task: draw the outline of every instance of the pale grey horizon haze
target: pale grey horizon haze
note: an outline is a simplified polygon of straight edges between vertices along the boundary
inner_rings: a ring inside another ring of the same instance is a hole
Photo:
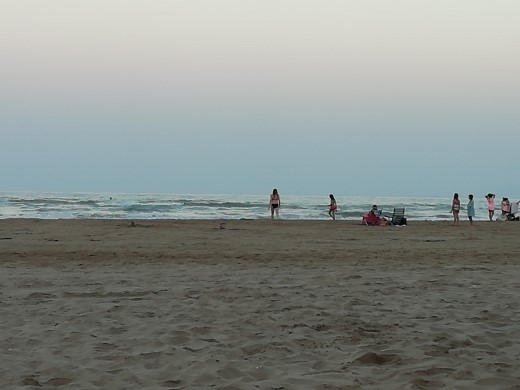
[[[12,0],[3,2],[0,9],[0,129],[2,141],[0,191],[113,192],[268,194],[275,186],[282,194],[450,197],[454,193],[483,195],[488,192],[519,199],[518,175],[520,140],[520,2],[515,0],[422,0],[317,1],[303,0],[135,1]]]

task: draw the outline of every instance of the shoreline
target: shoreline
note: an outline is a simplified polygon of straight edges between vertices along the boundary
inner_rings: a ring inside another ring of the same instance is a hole
[[[124,388],[128,389],[161,388],[271,389],[276,388],[326,389],[479,388],[515,389],[519,382],[520,333],[516,324],[520,321],[518,239],[520,224],[488,222],[453,226],[448,222],[412,222],[407,226],[366,226],[347,221],[243,220],[134,220],[134,227],[129,220],[38,220],[14,219],[0,221],[0,308],[3,314],[0,332],[0,388]]]
[[[3,217],[12,218],[71,219],[83,218],[130,219],[203,219],[268,219],[270,214],[267,206],[269,197],[261,194],[244,196],[217,194],[122,194],[116,196],[112,194],[64,193],[46,194],[42,193],[30,194],[12,194],[0,193],[0,211],[4,212]],[[406,207],[405,217],[412,221],[451,221],[451,198],[428,197],[342,196],[336,194],[337,206],[337,219],[356,222],[375,204],[383,211],[383,215],[391,215],[395,207]],[[296,220],[327,220],[329,208],[329,195],[283,195],[283,204],[280,214],[283,219]],[[482,198],[477,197],[475,201],[476,218],[487,220],[487,205]],[[460,218],[465,219],[464,204]]]

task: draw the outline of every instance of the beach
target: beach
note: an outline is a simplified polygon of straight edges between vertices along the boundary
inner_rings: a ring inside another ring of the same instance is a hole
[[[256,220],[78,220],[0,219],[0,389],[424,389],[520,389],[520,222],[477,222],[472,226],[466,221],[455,227],[449,222],[414,222],[406,226],[363,226],[354,221]]]

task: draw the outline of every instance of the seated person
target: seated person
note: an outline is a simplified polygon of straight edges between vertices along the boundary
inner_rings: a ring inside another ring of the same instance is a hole
[[[504,216],[508,214],[509,214],[510,210],[510,203],[508,198],[506,197],[504,197],[501,203],[501,207],[502,215]]]
[[[373,205],[372,208],[367,214],[363,215],[362,220],[362,224],[371,225],[378,225],[382,224],[386,225],[387,224],[387,220],[385,218],[381,217],[382,211],[377,208],[377,205]]]

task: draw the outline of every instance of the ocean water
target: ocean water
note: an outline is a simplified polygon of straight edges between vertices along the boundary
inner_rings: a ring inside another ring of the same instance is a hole
[[[260,219],[271,218],[268,208],[269,194],[259,195],[211,195],[189,194],[136,194],[80,193],[49,193],[8,192],[0,194],[0,218],[77,219],[81,218],[102,219]],[[383,197],[366,197],[336,196],[338,205],[337,220],[360,220],[362,214],[369,210],[373,204],[377,204],[384,214],[391,215],[394,207],[405,207],[408,220],[439,221],[450,220],[451,198]],[[327,214],[329,201],[328,194],[320,196],[287,195],[281,194],[282,206],[280,210],[280,219],[289,220],[324,220],[329,219]],[[485,199],[475,201],[476,219],[487,219]],[[461,220],[465,217],[464,206],[466,202],[462,198]]]

